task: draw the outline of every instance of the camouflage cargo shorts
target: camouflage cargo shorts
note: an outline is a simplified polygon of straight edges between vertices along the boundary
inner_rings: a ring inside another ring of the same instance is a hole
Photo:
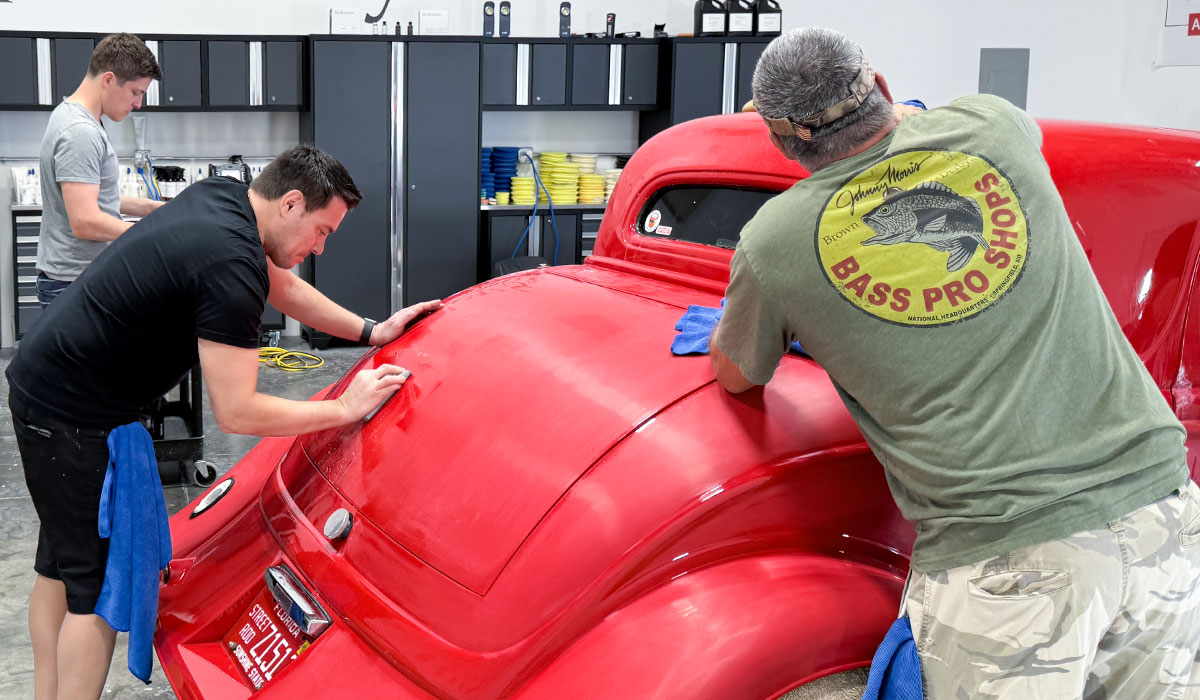
[[[1158,700],[1200,700],[1200,487],[1191,481],[1180,490],[1105,527],[1016,551],[1004,556],[945,571],[911,574],[905,601],[921,661],[928,700]]]

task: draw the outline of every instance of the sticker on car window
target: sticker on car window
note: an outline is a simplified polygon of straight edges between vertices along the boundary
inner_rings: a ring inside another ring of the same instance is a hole
[[[661,235],[666,236],[670,236],[674,228],[667,226],[659,226],[656,232]]]
[[[653,210],[647,217],[644,227],[646,232],[653,233],[657,231],[661,218],[661,212],[658,210]]]

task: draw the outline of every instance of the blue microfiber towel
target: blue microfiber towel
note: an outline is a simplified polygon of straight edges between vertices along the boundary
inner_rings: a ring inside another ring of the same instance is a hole
[[[923,700],[924,692],[919,659],[908,616],[904,616],[894,622],[874,655],[863,700]]]
[[[167,513],[151,437],[142,424],[137,422],[113,429],[108,436],[109,460],[99,506],[99,536],[110,540],[105,577],[95,611],[117,631],[128,632],[128,670],[148,685],[152,666],[152,641],[157,617],[159,573],[170,561],[172,551]]]
[[[677,356],[697,354],[702,355],[709,353],[709,343],[712,334],[723,314],[726,299],[722,298],[720,308],[691,305],[675,325],[675,330],[679,332],[671,344],[671,352]],[[791,350],[799,354],[806,355],[798,340],[791,345]]]

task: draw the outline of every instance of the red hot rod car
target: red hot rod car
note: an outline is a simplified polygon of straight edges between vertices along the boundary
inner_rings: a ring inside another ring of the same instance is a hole
[[[262,440],[203,500],[173,518],[174,557],[162,588],[156,647],[167,677],[181,699],[294,698],[612,699],[767,700],[794,692],[819,697],[825,677],[847,678],[866,665],[895,615],[914,533],[892,504],[882,472],[819,365],[789,354],[766,389],[734,397],[717,386],[707,357],[672,357],[673,325],[689,304],[717,305],[726,288],[731,251],[741,228],[763,202],[807,175],[775,151],[756,115],[732,115],[688,122],[658,135],[637,152],[620,180],[587,264],[549,268],[497,278],[460,293],[392,344],[363,356],[358,368],[391,362],[413,370],[410,382],[368,422],[298,438]],[[1200,242],[1200,134],[1169,130],[1044,122],[1045,153],[1078,234],[1122,327],[1194,441],[1200,420],[1200,300],[1195,293]],[[319,396],[341,392],[346,377]]]

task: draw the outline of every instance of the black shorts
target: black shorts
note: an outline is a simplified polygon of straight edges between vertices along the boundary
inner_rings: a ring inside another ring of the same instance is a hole
[[[21,456],[27,485],[41,524],[34,568],[39,575],[65,583],[68,610],[75,614],[93,614],[103,584],[109,541],[98,536],[98,508],[108,461],[107,431],[75,428],[38,414],[13,395],[10,387],[10,406],[17,443]]]

